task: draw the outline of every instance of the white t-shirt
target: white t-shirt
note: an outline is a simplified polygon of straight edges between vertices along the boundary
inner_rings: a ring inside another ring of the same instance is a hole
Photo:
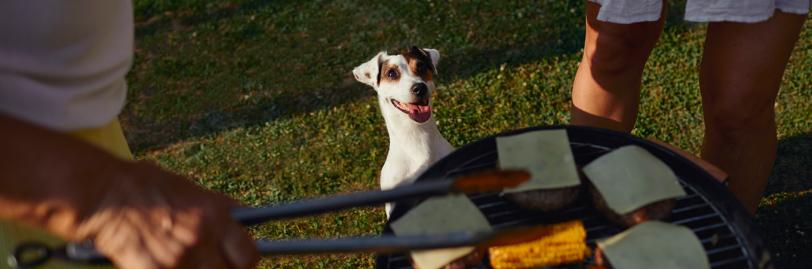
[[[125,75],[129,71],[132,61],[134,28],[132,6],[129,0],[1,0],[0,5],[0,113],[5,114],[57,130],[70,130],[101,126],[111,121],[122,109],[126,95]]]

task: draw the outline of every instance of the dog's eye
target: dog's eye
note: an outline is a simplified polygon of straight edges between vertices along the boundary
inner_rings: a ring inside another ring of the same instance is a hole
[[[396,71],[394,70],[389,70],[387,73],[387,77],[394,79],[397,78],[398,75]]]

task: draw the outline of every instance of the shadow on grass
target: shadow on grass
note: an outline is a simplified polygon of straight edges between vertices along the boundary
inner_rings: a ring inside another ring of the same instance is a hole
[[[766,195],[785,192],[798,192],[812,189],[812,133],[808,133],[781,139],[778,143],[777,156],[774,167],[765,191]]]
[[[763,230],[763,236],[780,268],[807,268],[812,262],[812,256],[802,254],[812,248],[812,132],[779,140],[778,154],[775,166],[759,209],[756,219]]]
[[[354,81],[349,73],[353,64],[359,64],[375,53],[359,57],[357,52],[340,52],[341,55],[325,55],[308,58],[314,52],[308,50],[312,44],[269,44],[283,48],[277,52],[292,55],[303,55],[294,62],[279,62],[289,74],[283,75],[291,77],[326,77],[324,85],[316,85],[305,80],[285,78],[266,78],[265,84],[292,85],[278,87],[253,98],[250,102],[235,102],[224,107],[215,106],[204,110],[180,115],[171,115],[169,120],[158,121],[125,110],[122,121],[133,149],[136,153],[167,146],[186,139],[206,136],[241,127],[249,127],[310,112],[344,105],[366,99],[375,95],[371,89]],[[488,44],[495,33],[489,31],[499,31],[501,25],[486,24],[488,29],[472,28],[470,35],[483,38],[466,41],[474,44],[441,40],[445,30],[436,30],[435,22],[415,22],[417,29],[427,29],[416,39],[424,41],[388,41],[384,38],[369,37],[370,42],[383,42],[386,47],[394,49],[416,44],[438,44],[443,54],[440,65],[439,84],[467,79],[502,65],[513,66],[536,62],[545,58],[575,54],[582,48],[584,28],[583,21],[583,1],[572,0],[567,4],[540,4],[544,20],[537,23],[531,28],[519,28],[515,25],[510,25],[525,42],[505,41],[496,40],[495,44]],[[246,0],[236,4],[210,4],[204,8],[191,9],[164,12],[142,20],[136,30],[139,39],[152,35],[160,35],[168,31],[184,31],[209,20],[224,21],[239,15],[243,15],[272,6],[277,7],[298,3],[294,1],[260,1]],[[688,28],[681,22],[683,3],[672,4],[666,30]],[[343,77],[338,79],[336,71],[318,71],[326,67],[318,67],[316,61],[334,61],[333,70],[346,70]],[[193,72],[191,67],[180,65],[174,69],[166,71],[151,70],[150,72],[167,72],[180,71],[174,75],[184,81],[184,72]],[[426,17],[455,20],[440,9],[427,11]],[[352,34],[362,26],[349,25],[346,33],[336,33],[335,35]],[[252,31],[250,38],[262,39],[263,31]],[[216,85],[222,87],[239,88],[243,86],[234,84],[246,79],[236,79],[232,85]],[[252,58],[258,55],[228,55],[237,58]],[[149,93],[150,87],[142,85],[138,90]],[[370,48],[358,48],[358,51],[366,51]],[[155,69],[161,66],[147,66]],[[377,45],[359,44],[373,47]],[[187,89],[171,89],[183,91]]]
[[[180,30],[179,28],[188,28],[207,21],[224,19],[262,8],[271,5],[285,5],[295,2],[288,0],[260,1],[259,0],[237,1],[238,3],[231,1],[210,1],[206,0],[198,1],[183,1],[164,3],[158,3],[162,1],[141,0],[137,2],[135,6],[136,32],[136,38],[138,38],[159,33],[163,30],[167,29]]]

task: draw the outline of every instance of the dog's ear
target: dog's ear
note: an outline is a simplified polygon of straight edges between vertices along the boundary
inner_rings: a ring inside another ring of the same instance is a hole
[[[363,83],[375,88],[379,81],[380,64],[386,54],[385,52],[379,52],[378,54],[368,61],[354,68],[352,72],[356,80]]]
[[[440,54],[438,50],[429,48],[423,48],[422,50],[427,54],[431,60],[432,64],[434,68],[434,73],[438,73],[437,68],[440,56]]]

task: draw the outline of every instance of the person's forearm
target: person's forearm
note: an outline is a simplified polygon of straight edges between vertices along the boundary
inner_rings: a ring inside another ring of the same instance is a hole
[[[95,199],[99,199],[107,181],[103,177],[106,171],[110,171],[124,162],[85,142],[65,134],[53,131],[0,114],[0,147],[3,151],[0,160],[0,218],[21,222],[39,227],[64,237],[71,237],[71,233],[81,220],[91,209]]]
[[[230,218],[229,210],[237,204],[229,198],[198,186],[193,182],[146,162],[131,162],[122,160],[78,139],[0,115],[0,147],[5,153],[0,159],[0,217],[34,225],[70,241],[91,240],[98,251],[107,256],[120,268],[251,268],[259,259],[259,254],[249,235],[239,223]]]

